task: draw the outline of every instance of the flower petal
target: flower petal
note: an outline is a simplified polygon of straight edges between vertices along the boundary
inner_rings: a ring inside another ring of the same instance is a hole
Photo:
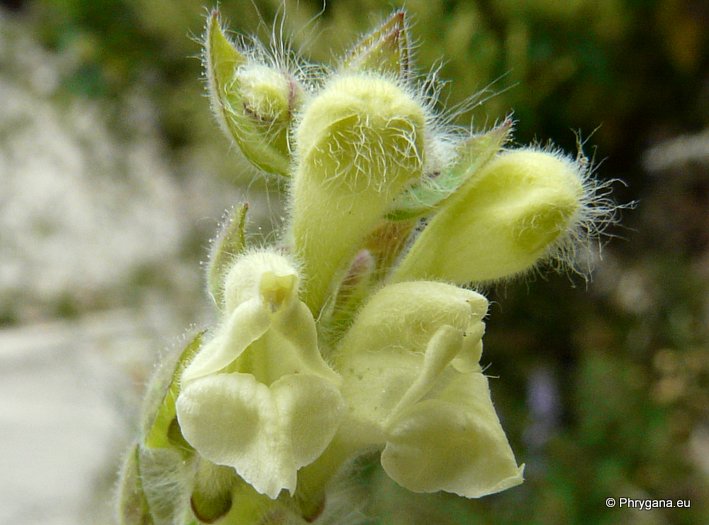
[[[385,287],[372,297],[357,316],[353,325],[341,343],[338,354],[346,354],[368,350],[377,350],[394,346],[402,347],[415,352],[423,352],[434,333],[443,325],[449,325],[464,332],[473,331],[477,334],[487,309],[487,300],[478,293],[440,282],[415,281],[394,284]]]
[[[185,439],[205,458],[217,464],[230,466],[257,491],[275,499],[283,488],[294,494],[297,482],[297,470],[315,460],[328,445],[337,430],[345,405],[336,386],[321,377],[304,374],[286,375],[268,387],[249,374],[229,373],[212,375],[189,382],[179,396],[176,404],[178,419]]]
[[[527,271],[540,261],[548,257],[561,242],[575,231],[583,219],[583,204],[591,198],[584,187],[584,164],[556,153],[525,148],[502,152],[485,165],[435,216],[418,237],[392,276],[394,281],[408,281],[422,278],[451,281],[459,284],[499,280]]]
[[[276,499],[282,488],[295,488],[296,471],[287,439],[279,430],[278,413],[272,393],[266,385],[257,382],[253,375],[232,373],[212,375],[189,382],[180,394],[176,404],[178,419],[185,439],[204,457],[214,463],[233,467],[239,475],[259,492]]]
[[[433,492],[442,490],[470,498],[478,497],[497,492],[521,483],[523,467],[517,467],[512,451],[492,405],[487,380],[482,373],[457,374],[457,378],[441,397],[448,398],[453,391],[465,390],[467,394],[466,399],[451,400],[431,399],[420,402],[401,415],[389,429],[389,439],[381,457],[382,465],[390,477],[406,488],[415,492]]]
[[[423,357],[407,350],[399,348],[392,348],[387,351],[364,351],[348,355],[346,360],[342,359],[340,371],[343,377],[342,394],[349,406],[346,439],[364,445],[383,444],[386,440],[383,430],[384,422],[390,415],[419,374]]]
[[[262,336],[268,329],[271,324],[271,317],[258,299],[254,298],[239,304],[211,340],[206,343],[200,351],[186,368],[182,376],[182,381],[187,382],[219,371],[234,361],[249,345]]]
[[[339,375],[328,366],[318,349],[316,325],[312,314],[303,301],[299,301],[290,308],[281,312],[274,316],[272,329],[269,333],[277,334],[292,355],[286,356],[286,352],[282,350],[278,352],[278,358],[284,365],[291,360],[297,362],[297,370],[323,377],[339,385],[340,380]],[[275,370],[284,368],[275,361],[272,368]],[[283,369],[281,375],[294,372]]]
[[[487,309],[487,300],[479,294],[443,283],[420,281],[394,284],[385,287],[372,297],[360,312],[335,353],[336,368],[343,377],[342,393],[350,406],[350,424],[353,429],[349,437],[361,443],[372,443],[381,438],[387,420],[423,397],[448,365],[458,370],[479,370],[480,340],[484,331],[483,317]]]
[[[434,335],[429,342],[421,364],[419,375],[401,398],[385,422],[385,426],[388,426],[388,422],[397,419],[400,414],[423,398],[434,386],[447,366],[456,356],[460,352],[463,345],[463,335],[459,330],[444,324]]]
[[[291,447],[292,461],[296,469],[308,464],[317,459],[331,441],[337,430],[345,405],[337,387],[330,382],[322,378],[305,374],[291,374],[283,377],[270,386],[278,409],[279,424]],[[292,493],[295,487],[294,483],[289,489]]]

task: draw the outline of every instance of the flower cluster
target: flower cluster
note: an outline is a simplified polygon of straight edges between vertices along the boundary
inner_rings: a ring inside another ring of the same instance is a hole
[[[249,246],[245,237],[246,205],[237,208],[214,245],[208,268],[209,290],[220,312],[217,326],[196,336],[156,379],[148,401],[143,434],[126,463],[120,503],[124,523],[297,523],[316,520],[326,505],[327,486],[348,463],[362,454],[380,450],[382,468],[398,484],[414,492],[446,491],[473,499],[521,484],[523,477],[493,406],[487,379],[480,364],[488,300],[468,287],[517,275],[560,253],[569,253],[597,210],[585,160],[538,148],[506,149],[512,126],[509,120],[485,132],[473,134],[447,128],[412,72],[405,14],[398,10],[381,26],[361,40],[330,72],[306,66],[290,67],[257,48],[231,42],[212,12],[205,35],[205,62],[212,106],[221,126],[256,167],[289,179],[289,220],[277,246]]]

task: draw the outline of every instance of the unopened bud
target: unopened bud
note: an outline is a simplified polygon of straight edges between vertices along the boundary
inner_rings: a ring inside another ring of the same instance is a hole
[[[396,281],[424,278],[449,280],[460,284],[501,279],[526,271],[548,255],[557,244],[573,232],[579,220],[584,200],[582,170],[577,163],[553,153],[526,149],[507,152],[494,159],[436,215],[417,240],[394,275]]]
[[[424,110],[421,104],[394,82],[372,74],[354,74],[337,77],[306,107],[296,134],[298,161],[292,193],[292,232],[297,254],[304,265],[305,283],[305,301],[314,312],[318,312],[334,289],[336,279],[352,259],[366,235],[372,231],[395,197],[409,184],[421,177],[424,153]]]

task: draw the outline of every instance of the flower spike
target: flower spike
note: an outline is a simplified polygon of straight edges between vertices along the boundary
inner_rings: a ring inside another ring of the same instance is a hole
[[[514,127],[510,118],[487,132],[465,134],[437,112],[435,73],[418,86],[411,70],[411,49],[405,12],[397,10],[332,67],[301,67],[289,72],[282,42],[271,44],[276,56],[254,41],[231,42],[220,25],[217,10],[209,14],[204,41],[204,60],[212,108],[223,129],[257,168],[288,177],[287,221],[274,246],[248,247],[245,234],[246,204],[234,209],[213,246],[207,266],[207,288],[217,307],[217,321],[161,364],[150,386],[140,435],[124,465],[118,503],[121,525],[197,525],[207,523],[255,525],[344,522],[333,494],[336,479],[349,476],[347,465],[376,451],[383,471],[400,486],[414,492],[448,492],[468,498],[483,497],[523,483],[524,465],[519,465],[492,402],[490,388],[481,363],[488,299],[465,286],[520,275],[546,259],[573,254],[581,237],[597,234],[614,210],[603,183],[594,183],[582,153],[575,160],[547,148],[506,149]]]

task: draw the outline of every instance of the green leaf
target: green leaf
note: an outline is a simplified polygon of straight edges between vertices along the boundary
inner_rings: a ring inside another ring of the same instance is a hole
[[[225,35],[219,23],[219,11],[213,10],[208,19],[206,47],[206,57],[208,61],[207,65],[209,73],[209,81],[215,80],[218,83],[216,87],[218,90],[223,88],[233,75],[237,67],[246,63],[247,59],[243,54],[238,51]]]
[[[220,233],[212,243],[212,248],[207,268],[207,280],[209,292],[220,310],[224,305],[224,284],[226,275],[235,257],[243,253],[246,247],[245,230],[246,216],[248,209],[248,203],[242,203],[240,206],[233,208],[227,220],[223,225]]]
[[[216,465],[201,458],[197,465],[191,499],[191,506],[193,514],[197,517],[200,523],[214,523],[229,512],[233,503],[232,492],[237,484],[244,484],[243,480],[239,479],[232,468]]]
[[[220,24],[218,10],[213,10],[209,16],[204,41],[204,61],[211,105],[217,119],[224,132],[235,141],[246,158],[257,167],[265,171],[282,175],[289,175],[290,155],[288,145],[289,126],[293,115],[293,105],[299,102],[301,92],[299,84],[286,73],[254,62],[236,48],[223,32]],[[266,115],[261,111],[264,107],[273,110]]]
[[[368,250],[362,249],[355,257],[340,284],[331,311],[328,315],[322,316],[320,321],[321,335],[331,341],[338,339],[343,335],[351,323],[359,307],[365,299],[373,284],[373,279],[376,268],[376,261]]]
[[[149,448],[174,448],[182,450],[189,450],[189,446],[182,437],[176,418],[175,402],[179,393],[179,379],[184,368],[200,348],[204,331],[200,331],[170,363],[169,359],[164,359],[149,385],[144,412],[146,419],[144,430],[144,445]]]
[[[458,157],[455,163],[448,169],[440,173],[423,177],[420,182],[410,187],[395,200],[387,219],[399,221],[415,218],[429,214],[438,209],[498,153],[507,141],[513,125],[511,120],[507,119],[500,125],[487,132],[472,136],[458,146]]]
[[[186,458],[181,452],[175,449],[163,448],[150,448],[139,445],[137,460],[139,474],[144,495],[152,521],[147,523],[157,525],[170,525],[187,523],[192,516],[190,509],[190,495],[195,473],[195,457]]]
[[[405,11],[397,10],[381,25],[358,42],[345,57],[342,62],[342,68],[360,71],[372,70],[387,73],[392,73],[401,78],[406,78],[410,70],[410,46],[405,16]]]
[[[139,453],[138,444],[134,443],[129,450],[127,454],[123,465],[121,469],[118,486],[119,488],[117,497],[118,501],[118,520],[119,525],[153,525],[153,521],[149,511],[148,504],[144,493],[140,476],[139,465]]]

